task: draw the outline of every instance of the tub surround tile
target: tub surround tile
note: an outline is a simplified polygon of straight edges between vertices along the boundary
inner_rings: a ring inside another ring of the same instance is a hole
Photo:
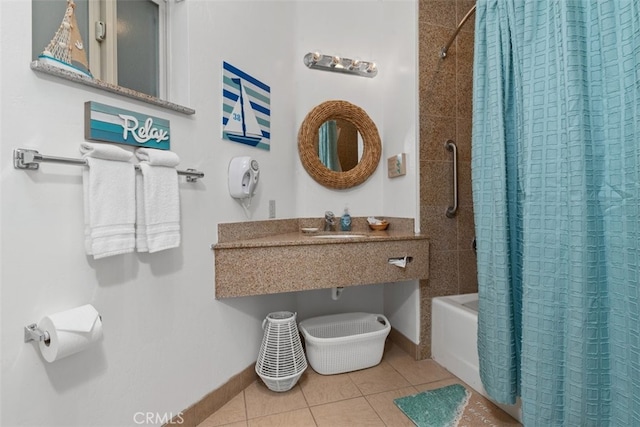
[[[477,260],[475,252],[471,250],[459,252],[459,294],[478,293],[477,270]]]
[[[472,180],[471,182],[471,162],[458,161],[458,189],[459,207],[472,207],[473,205]]]
[[[458,221],[457,251],[473,251],[473,243],[475,236],[474,213],[473,206],[460,206],[457,217]]]
[[[457,249],[457,239],[458,229],[456,219],[448,218],[445,213],[447,207],[441,206],[425,206],[422,211],[426,213],[425,224],[425,232],[428,233],[430,248],[433,252]]]
[[[472,278],[473,270],[468,263],[473,261],[466,246],[473,237],[471,174],[472,114],[472,87],[475,15],[471,15],[456,37],[444,60],[439,57],[440,49],[453,34],[459,22],[474,4],[475,0],[449,0],[448,5],[438,5],[435,0],[422,0],[418,3],[419,11],[418,29],[419,55],[420,153],[420,216],[421,232],[434,238],[432,249],[429,279],[420,281],[420,316],[421,320],[419,352],[422,358],[430,357],[431,339],[431,297],[454,294],[476,288],[477,279]],[[442,138],[444,130],[456,126],[452,137],[458,146],[459,215],[444,223],[444,214],[433,207],[445,208],[451,204],[452,183],[451,152],[446,158],[437,152],[437,135]],[[444,17],[439,6],[446,7],[452,15]]]
[[[420,78],[419,81],[420,90],[424,95],[426,104],[422,105],[422,101],[420,109],[421,113],[435,116],[442,116],[456,118],[457,103],[456,88],[456,73],[447,71],[444,69],[439,69]],[[448,58],[446,61],[452,58]]]
[[[474,0],[456,0],[456,5],[457,23],[461,22],[461,21],[470,9],[475,5],[476,1]],[[461,32],[468,32],[473,33],[475,30],[475,11],[469,18],[465,24],[461,29]]]
[[[455,1],[449,0],[420,0],[419,5],[420,5],[419,22],[421,24],[433,24],[447,28],[448,30],[455,29],[457,24],[456,17],[456,5]]]
[[[472,124],[470,119],[466,118],[457,118],[456,123],[456,142],[458,150],[458,160],[461,162],[471,162],[472,133]],[[450,151],[448,153],[451,158]]]
[[[452,139],[456,140],[456,122],[444,119],[439,116],[432,116],[425,114],[420,118],[420,161],[450,161],[452,156],[450,151],[445,148],[445,141]]]
[[[451,160],[445,161],[428,161],[420,163],[421,169],[421,207],[437,206],[446,207],[452,204],[452,189],[453,183],[452,172],[453,164]],[[437,215],[444,216],[446,212],[442,211]],[[420,230],[425,233],[432,230]],[[435,233],[439,230],[433,230]]]
[[[431,303],[432,299],[429,295],[429,284],[427,280],[422,280],[419,282],[420,290],[420,308],[421,306],[420,315],[420,348],[419,346],[420,355],[419,359],[431,358]],[[428,311],[425,307],[429,307]]]
[[[473,73],[474,38],[474,34],[473,31],[461,31],[456,38],[455,45],[456,43],[456,70],[459,75],[463,75],[471,77]],[[472,17],[465,25],[465,29],[470,23],[472,27],[473,25],[474,17]]]
[[[419,77],[423,82],[420,87],[427,87],[423,84],[428,83],[428,79],[433,77],[432,73],[443,72],[455,73],[456,67],[455,57],[456,53],[456,43],[452,44],[447,53],[447,57],[444,61],[440,56],[441,49],[446,44],[452,33],[451,29],[436,25],[428,24],[423,24],[420,28],[418,48],[419,61],[421,65],[421,70],[429,70],[429,74],[421,72]]]
[[[473,92],[473,79],[472,74],[460,73],[456,73],[456,80],[457,112],[457,117],[465,117],[471,119],[472,117],[472,98],[468,95]]]
[[[452,250],[450,251],[432,251],[430,255],[430,264],[432,267],[431,274],[429,278],[429,285],[427,289],[428,295],[431,297],[454,295],[458,293],[458,250]]]

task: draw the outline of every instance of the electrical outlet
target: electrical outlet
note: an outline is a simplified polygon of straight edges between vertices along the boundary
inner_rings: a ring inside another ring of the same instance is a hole
[[[269,200],[269,219],[276,218],[276,201],[274,200]]]

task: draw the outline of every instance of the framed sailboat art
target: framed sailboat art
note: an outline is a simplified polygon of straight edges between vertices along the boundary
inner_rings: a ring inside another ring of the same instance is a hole
[[[257,79],[242,71],[227,62],[223,62],[223,104],[222,135],[223,139],[244,144],[266,150],[270,150],[270,87]]]

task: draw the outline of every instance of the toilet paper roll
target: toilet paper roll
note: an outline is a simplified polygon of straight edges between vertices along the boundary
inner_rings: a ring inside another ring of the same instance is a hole
[[[43,318],[39,323],[38,328],[49,335],[49,339],[40,341],[39,346],[41,352],[45,360],[50,363],[81,351],[100,340],[103,334],[101,319],[97,311],[93,306],[88,304],[83,306],[50,315]]]

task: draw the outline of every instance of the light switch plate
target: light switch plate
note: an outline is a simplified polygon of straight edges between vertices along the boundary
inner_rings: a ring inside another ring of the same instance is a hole
[[[388,158],[387,162],[388,170],[388,177],[393,178],[401,176],[406,175],[406,153],[401,153],[394,156]]]

